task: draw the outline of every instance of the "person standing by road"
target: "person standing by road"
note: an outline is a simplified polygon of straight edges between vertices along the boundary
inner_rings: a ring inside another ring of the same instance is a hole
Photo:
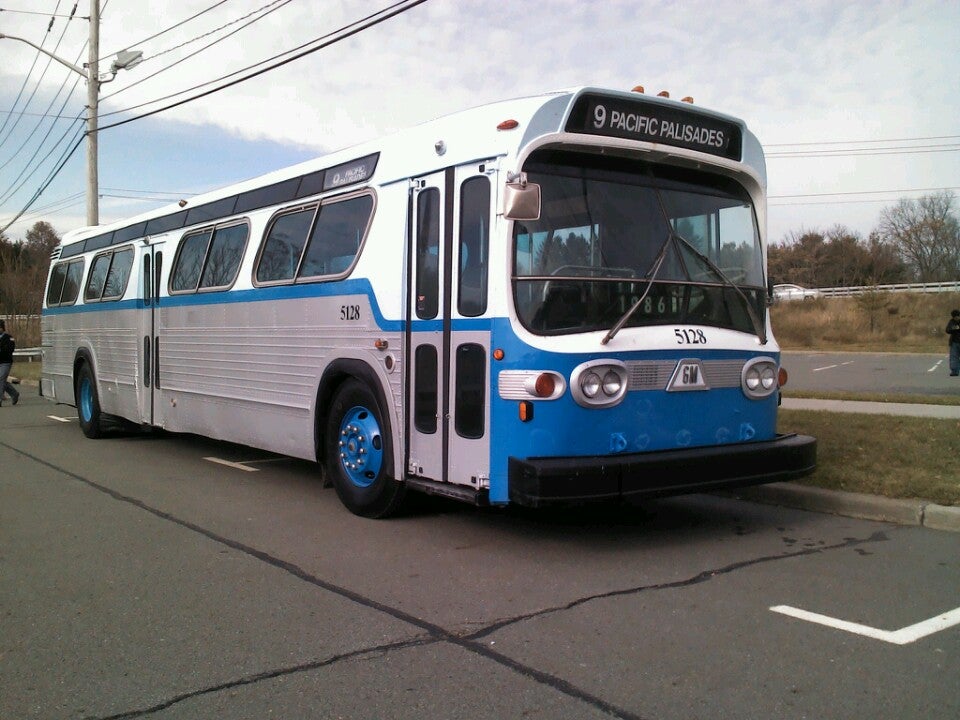
[[[4,394],[9,394],[13,401],[13,406],[19,402],[20,394],[7,380],[13,363],[13,355],[15,348],[15,341],[13,337],[6,332],[5,321],[0,320],[0,404],[1,406]]]
[[[956,309],[951,312],[951,318],[946,327],[946,333],[950,336],[949,345],[949,358],[950,376],[956,376],[960,375],[960,310]]]

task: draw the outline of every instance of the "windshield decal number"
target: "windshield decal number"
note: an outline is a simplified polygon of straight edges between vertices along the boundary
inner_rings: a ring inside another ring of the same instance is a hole
[[[701,329],[692,330],[688,329],[675,328],[674,333],[677,339],[677,343],[683,345],[703,345],[707,344],[707,340],[704,331]]]

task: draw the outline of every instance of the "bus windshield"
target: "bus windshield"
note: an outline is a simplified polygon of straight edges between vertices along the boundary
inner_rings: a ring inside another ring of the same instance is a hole
[[[692,170],[649,165],[641,162],[543,151],[525,165],[528,179],[541,185],[542,209],[539,220],[516,222],[514,231],[513,290],[518,316],[524,327],[538,334],[553,335],[628,327],[683,323],[709,325],[759,334],[766,299],[760,239],[752,202],[746,190],[727,177]]]

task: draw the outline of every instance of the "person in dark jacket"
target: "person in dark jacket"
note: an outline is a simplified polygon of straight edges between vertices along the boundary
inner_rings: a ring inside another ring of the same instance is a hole
[[[4,320],[0,320],[0,404],[1,406],[4,394],[10,395],[15,406],[19,401],[20,393],[7,380],[12,367],[15,344],[14,338],[7,333]]]
[[[960,310],[956,309],[951,312],[951,318],[946,327],[946,333],[950,336],[949,343],[949,358],[950,376],[956,376],[960,375]]]

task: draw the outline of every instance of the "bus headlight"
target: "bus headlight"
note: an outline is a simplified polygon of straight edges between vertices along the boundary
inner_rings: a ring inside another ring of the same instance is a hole
[[[769,357],[758,357],[746,363],[743,368],[741,375],[741,384],[742,390],[746,396],[752,399],[761,399],[767,397],[775,391],[778,385],[778,366],[776,361]]]
[[[579,380],[579,384],[581,392],[586,398],[591,399],[595,398],[600,391],[601,383],[601,378],[593,371],[582,374]]]
[[[582,406],[591,408],[608,407],[618,404],[624,398],[627,388],[628,374],[625,365],[617,361],[603,360],[593,360],[577,366],[572,373],[570,383],[571,392],[576,402]]]

